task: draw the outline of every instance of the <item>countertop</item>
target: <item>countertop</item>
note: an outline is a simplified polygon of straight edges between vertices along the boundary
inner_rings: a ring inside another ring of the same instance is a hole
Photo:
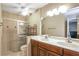
[[[46,36],[41,36],[43,35],[39,36],[30,36],[30,39],[42,42],[53,45],[63,48],[69,49],[75,51],[79,52],[79,39],[72,39],[72,43],[68,43],[67,38],[54,36],[50,36],[46,38],[44,37]]]

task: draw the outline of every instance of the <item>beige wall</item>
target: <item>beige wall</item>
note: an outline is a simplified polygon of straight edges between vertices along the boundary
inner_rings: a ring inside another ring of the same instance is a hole
[[[30,16],[29,17],[28,19],[29,25],[34,26],[32,25],[37,24],[37,32],[39,36],[40,32],[40,10],[37,11]]]
[[[63,15],[59,15],[57,16],[49,17],[45,18],[42,22],[43,26],[42,28],[43,30],[43,34],[46,34],[54,36],[60,36],[64,37],[65,35],[65,17]]]

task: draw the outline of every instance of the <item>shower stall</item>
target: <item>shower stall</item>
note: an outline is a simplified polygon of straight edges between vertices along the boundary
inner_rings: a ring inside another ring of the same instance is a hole
[[[3,48],[2,46],[3,50],[2,52],[4,52],[1,54],[6,55],[8,55],[10,51],[11,52],[16,52],[20,51],[20,47],[25,44],[26,44],[26,33],[27,33],[26,29],[27,23],[23,22],[25,21],[18,20],[14,20],[4,19],[3,24],[3,39],[2,44],[3,42]]]

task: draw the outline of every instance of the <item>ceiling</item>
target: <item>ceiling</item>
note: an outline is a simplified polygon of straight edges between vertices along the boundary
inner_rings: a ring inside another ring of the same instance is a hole
[[[27,12],[27,8],[29,13],[32,13],[38,9],[48,4],[49,3],[2,3],[2,10],[7,12],[23,15],[21,14],[22,12],[27,13],[26,10]],[[79,3],[71,3],[69,4],[72,8],[75,7],[79,6]],[[55,4],[57,3],[53,4],[53,5],[57,5],[59,3]],[[61,4],[60,2],[59,4]]]
[[[43,7],[44,6],[48,4],[46,3],[3,3],[2,6],[2,10],[8,12],[12,13],[19,14],[24,10],[28,8],[30,9],[28,10],[31,14],[32,13],[39,8]]]

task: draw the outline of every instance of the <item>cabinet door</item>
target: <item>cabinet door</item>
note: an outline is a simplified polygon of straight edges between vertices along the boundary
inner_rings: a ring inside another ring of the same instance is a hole
[[[54,45],[46,44],[48,43],[39,42],[39,46],[49,51],[55,52],[56,54],[61,55],[62,55],[62,48],[59,47]]]
[[[38,45],[37,41],[33,40],[31,42],[31,50],[32,56],[37,56],[38,54]]]
[[[41,56],[47,56],[47,51],[43,48],[39,47],[38,50],[38,55]]]
[[[64,56],[79,56],[79,52],[74,51],[66,49],[64,49]]]
[[[38,55],[37,52],[37,46],[32,45],[32,56],[37,56]]]
[[[40,47],[38,49],[39,54],[37,55],[42,56],[59,56],[59,55],[53,52],[47,50],[47,49]]]

